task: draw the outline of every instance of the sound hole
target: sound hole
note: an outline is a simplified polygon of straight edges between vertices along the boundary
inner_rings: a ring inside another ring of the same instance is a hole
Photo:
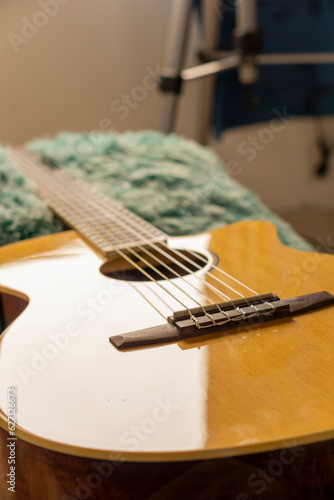
[[[198,252],[192,253],[185,250],[177,250],[177,254],[173,249],[162,249],[169,255],[165,255],[155,250],[149,249],[151,256],[143,252],[137,252],[141,258],[129,254],[129,258],[141,269],[137,269],[135,265],[131,265],[126,259],[119,258],[105,262],[100,268],[100,272],[105,276],[115,279],[127,281],[149,281],[153,280],[160,281],[166,279],[171,279],[191,274],[206,266],[208,262],[207,256]]]

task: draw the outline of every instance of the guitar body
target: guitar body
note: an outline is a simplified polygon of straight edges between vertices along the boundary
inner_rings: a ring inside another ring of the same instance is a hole
[[[30,464],[16,470],[17,488],[22,498],[87,498],[89,488],[91,498],[146,498],[177,477],[204,477],[216,488],[207,496],[198,489],[191,498],[233,498],[246,499],[259,494],[247,482],[255,464],[268,459],[267,450],[276,450],[286,471],[270,475],[276,482],[264,480],[267,492],[279,484],[278,477],[297,467],[301,475],[315,473],[331,488],[333,483],[334,393],[333,308],[329,307],[299,316],[184,340],[178,343],[120,352],[109,341],[110,336],[159,325],[164,322],[160,314],[159,287],[152,283],[126,281],[105,276],[99,271],[104,261],[72,231],[7,245],[0,250],[0,291],[3,295],[4,314],[8,324],[18,312],[22,312],[3,333],[0,344],[1,463],[6,464],[7,413],[7,388],[15,387],[17,400],[16,454],[21,466],[25,455]],[[172,247],[187,247],[203,254],[208,261],[205,267],[190,277],[212,299],[217,300],[209,284],[217,286],[208,273],[213,262],[258,293],[274,292],[282,298],[325,290],[334,291],[334,257],[326,254],[313,254],[287,248],[278,241],[275,228],[267,222],[244,222],[201,235],[171,240]],[[126,482],[124,490],[142,479],[146,485],[138,494],[122,492],[116,475]],[[32,469],[40,486],[44,485],[39,497],[33,496]],[[177,489],[149,498],[176,498],[182,486]],[[153,491],[146,487],[147,480],[160,469],[159,480],[155,478]],[[2,475],[1,498],[11,498]],[[112,475],[100,465],[114,462]],[[247,464],[245,473],[236,473],[239,463]],[[295,449],[295,454],[283,454],[286,449]],[[240,461],[236,457],[258,454]],[[232,299],[239,296],[226,288]],[[321,473],[314,465],[321,462]],[[211,274],[222,277],[216,269]],[[174,283],[184,284],[179,277]]]

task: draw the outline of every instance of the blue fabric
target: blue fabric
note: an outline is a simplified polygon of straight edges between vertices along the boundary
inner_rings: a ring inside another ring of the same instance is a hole
[[[226,128],[269,120],[274,117],[273,108],[283,111],[285,106],[289,114],[298,115],[319,115],[334,114],[334,64],[320,65],[280,65],[260,67],[260,77],[255,89],[261,105],[255,110],[246,109],[243,100],[243,88],[238,82],[236,69],[217,76],[214,118],[214,123],[217,136]],[[300,1],[282,0],[258,0],[258,17],[259,27],[263,35],[263,53],[271,53],[334,52],[334,2],[330,0],[304,0]],[[235,4],[241,0],[224,0],[219,48],[226,50],[233,50],[233,32],[235,25]]]

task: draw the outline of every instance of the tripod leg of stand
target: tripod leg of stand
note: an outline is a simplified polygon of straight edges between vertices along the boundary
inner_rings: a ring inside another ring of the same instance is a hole
[[[173,0],[172,4],[167,41],[167,46],[165,56],[163,71],[173,77],[180,75],[184,58],[188,35],[189,23],[193,4],[193,0]],[[177,103],[179,94],[175,91],[168,91],[164,93],[163,100],[161,123],[159,129],[164,133],[170,133],[174,128]]]
[[[253,109],[257,107],[257,100],[254,91],[254,86],[259,79],[258,68],[255,58],[261,51],[261,37],[258,29],[257,16],[257,0],[249,0],[246,2],[241,2],[236,5],[236,17],[235,40],[236,46],[241,58],[241,62],[238,69],[238,77],[239,81],[244,87],[244,103],[246,108]]]
[[[198,133],[198,141],[205,146],[208,142],[211,128],[212,116],[214,101],[215,74],[204,79],[202,83],[202,96],[199,103],[200,107],[200,118]],[[217,11],[217,6],[212,2],[203,2],[202,10],[203,20],[203,34],[202,49],[204,52],[216,49],[220,27],[221,17]]]

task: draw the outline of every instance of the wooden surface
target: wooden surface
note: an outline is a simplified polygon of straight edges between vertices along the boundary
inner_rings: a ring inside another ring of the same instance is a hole
[[[222,334],[213,334],[151,349],[121,353],[108,343],[111,335],[161,324],[161,316],[127,283],[109,279],[98,272],[103,261],[71,232],[13,244],[0,250],[2,290],[14,289],[30,298],[30,304],[2,336],[0,345],[1,425],[6,430],[6,391],[8,386],[16,386],[19,401],[17,436],[39,446],[74,455],[104,460],[121,456],[123,461],[172,461],[237,456],[334,438],[334,374],[333,325],[334,309],[330,307],[307,315]],[[325,290],[334,291],[333,256],[311,254],[286,248],[277,241],[275,229],[267,222],[247,222],[195,237],[185,238],[175,244],[187,243],[188,247],[218,254],[220,266],[259,293],[274,292],[282,298]],[[204,269],[202,290],[217,300],[207,283],[214,283]],[[66,345],[56,349],[51,346],[58,333]],[[45,352],[50,356],[43,361],[39,355]]]
[[[334,441],[323,442],[307,446],[287,448],[280,450],[258,454],[201,461],[162,463],[153,463],[115,462],[77,457],[54,452],[35,446],[23,441],[17,442],[16,484],[15,494],[7,491],[4,466],[0,470],[0,499],[5,500],[75,500],[89,499],[94,500],[179,500],[183,499],[200,500],[298,500],[332,500],[334,496]],[[5,444],[6,434],[0,427],[0,463],[5,463]]]

